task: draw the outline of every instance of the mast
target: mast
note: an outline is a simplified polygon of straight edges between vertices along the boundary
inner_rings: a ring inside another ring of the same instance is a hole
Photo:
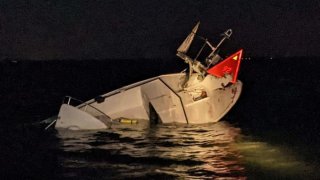
[[[204,79],[207,73],[207,69],[214,64],[215,64],[221,60],[223,59],[216,53],[217,50],[226,39],[229,39],[232,34],[232,30],[230,29],[226,30],[222,35],[223,37],[220,41],[216,46],[213,46],[207,39],[197,35],[198,38],[200,38],[205,41],[200,50],[197,54],[195,58],[192,58],[187,55],[187,53],[191,45],[191,44],[195,37],[200,24],[200,22],[198,22],[194,27],[191,32],[182,43],[177,50],[177,54],[176,55],[185,61],[185,63],[189,64],[189,72],[187,78],[187,79],[193,74],[191,73],[195,72]],[[210,46],[211,52],[206,58],[206,61],[207,67],[206,67],[199,61],[197,59],[203,50],[206,45]],[[188,80],[186,80],[186,81],[183,86],[186,85],[186,84]]]

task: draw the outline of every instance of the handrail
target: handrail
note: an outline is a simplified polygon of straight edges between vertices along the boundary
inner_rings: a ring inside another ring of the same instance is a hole
[[[65,98],[68,98],[68,100],[67,104],[70,105],[71,100],[77,101],[77,102],[81,104],[77,106],[75,106],[79,109],[83,107],[88,106],[94,109],[111,120],[112,121],[114,120],[109,116],[97,108],[83,101],[70,96],[65,96],[64,99],[63,103],[65,103]],[[86,112],[86,107],[84,111]]]
[[[187,124],[189,124],[188,118],[187,116],[183,102],[180,96],[166,83],[160,78],[162,77],[156,77],[158,78],[153,78],[149,80],[144,81],[140,83],[136,83],[136,85],[134,86],[130,86],[126,88],[120,88],[119,91],[115,91],[114,93],[109,94],[105,96],[102,97],[106,98],[109,97],[121,92],[121,90],[125,90],[125,91],[142,85],[148,83],[158,80],[161,82],[169,89],[179,98],[181,106],[182,106],[183,111]],[[92,101],[91,103],[93,103]]]
[[[189,125],[188,117],[187,116],[183,102],[180,96],[167,84],[158,76],[158,77],[148,79],[141,82],[135,83],[131,85],[122,87],[122,88],[117,89],[105,95],[102,95],[103,98],[107,98],[116,94],[120,93],[120,92],[135,88],[136,87],[152,82],[158,80],[160,81],[167,87],[179,98],[181,106],[182,106],[183,112],[186,120]],[[81,100],[77,100],[90,106],[90,104],[94,103],[96,101],[92,101],[88,103],[82,102]]]

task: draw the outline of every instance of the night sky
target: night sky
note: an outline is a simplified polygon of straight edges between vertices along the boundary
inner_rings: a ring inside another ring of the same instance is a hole
[[[32,60],[63,59],[101,59],[120,58],[124,59],[137,58],[174,58],[177,48],[198,21],[202,21],[198,32],[213,41],[222,32],[229,28],[233,29],[233,34],[231,42],[245,49],[245,56],[265,56],[288,57],[303,56],[308,57],[319,56],[320,51],[320,0],[270,0],[266,1],[258,0],[243,1],[237,0],[175,0],[171,1],[151,0],[90,0],[86,1],[74,0],[30,0],[26,1],[14,0],[1,0],[0,5],[0,59],[28,59]]]

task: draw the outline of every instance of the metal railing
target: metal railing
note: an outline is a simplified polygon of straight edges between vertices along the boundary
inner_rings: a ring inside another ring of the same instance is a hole
[[[123,88],[119,88],[121,89],[110,94],[101,97],[106,98],[107,98],[116,94],[120,93],[120,92],[135,88],[136,87],[152,82],[158,80],[163,84],[179,99],[185,119],[188,125],[189,122],[183,102],[181,96],[175,91],[160,77],[156,77],[149,80],[144,81],[140,83],[135,83],[137,84],[133,85]],[[95,101],[91,102],[89,103],[91,104],[95,102]]]
[[[136,83],[132,85],[121,88],[113,92],[106,94],[108,95],[100,96],[103,98],[107,98],[126,90],[132,89],[139,86],[152,82],[158,80],[163,84],[179,99],[181,107],[182,107],[183,114],[185,118],[187,124],[189,123],[188,116],[187,116],[183,101],[182,100],[181,96],[176,92],[160,77],[155,77],[157,78],[151,78],[150,80],[146,80],[140,83]],[[95,100],[88,103],[82,101],[77,99],[70,96],[65,96],[64,101],[65,104],[70,104],[73,100],[74,101],[78,102],[78,106],[76,106],[74,107],[83,108],[86,113],[87,108],[85,107],[92,107],[106,117],[110,119],[111,119],[111,123],[113,121],[111,118],[100,110],[90,105],[96,102]],[[66,103],[66,99],[67,99],[67,103]],[[90,114],[92,115],[91,112]]]
[[[111,121],[108,123],[112,123],[112,118],[97,108],[83,101],[70,96],[65,96],[63,100],[63,103],[66,104],[73,106],[87,113],[88,113],[96,118],[100,120],[104,123],[109,126],[111,124],[107,124],[108,122],[106,121]]]

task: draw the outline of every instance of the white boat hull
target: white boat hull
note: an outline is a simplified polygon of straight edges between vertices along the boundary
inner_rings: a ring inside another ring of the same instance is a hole
[[[70,96],[67,104],[62,104],[58,117],[56,128],[81,129],[103,129],[108,127],[118,119],[123,118],[136,120],[147,120],[151,123],[186,123],[195,124],[215,122],[219,121],[234,105],[238,99],[242,90],[242,84],[237,78],[242,55],[242,49],[222,61],[218,63],[222,58],[217,53],[220,46],[225,40],[230,38],[232,32],[231,28],[223,33],[223,37],[217,46],[214,47],[206,38],[196,57],[192,58],[188,55],[188,51],[194,39],[200,23],[198,23],[177,50],[177,56],[184,60],[189,66],[189,72],[173,74],[163,75],[135,83],[118,89],[83,103],[75,107],[70,106]],[[211,52],[205,59],[205,65],[200,62],[198,58],[205,46],[210,48]]]
[[[183,88],[182,85],[185,81],[186,75],[181,73],[175,74],[164,75],[149,79],[123,87],[103,95],[104,101],[99,103],[94,98],[84,103],[95,108],[87,108],[84,104],[80,105],[75,108],[69,105],[63,104],[59,113],[56,128],[81,129],[103,129],[108,127],[106,122],[99,122],[99,112],[95,111],[97,109],[106,114],[112,119],[126,118],[138,120],[147,120],[152,121],[156,120],[161,123],[186,123],[195,124],[215,122],[219,121],[232,107],[238,99],[242,90],[242,83],[238,81],[232,84],[228,82],[233,78],[229,75],[218,78],[209,74],[202,80],[198,80],[199,76],[193,73],[189,79],[187,88]]]

